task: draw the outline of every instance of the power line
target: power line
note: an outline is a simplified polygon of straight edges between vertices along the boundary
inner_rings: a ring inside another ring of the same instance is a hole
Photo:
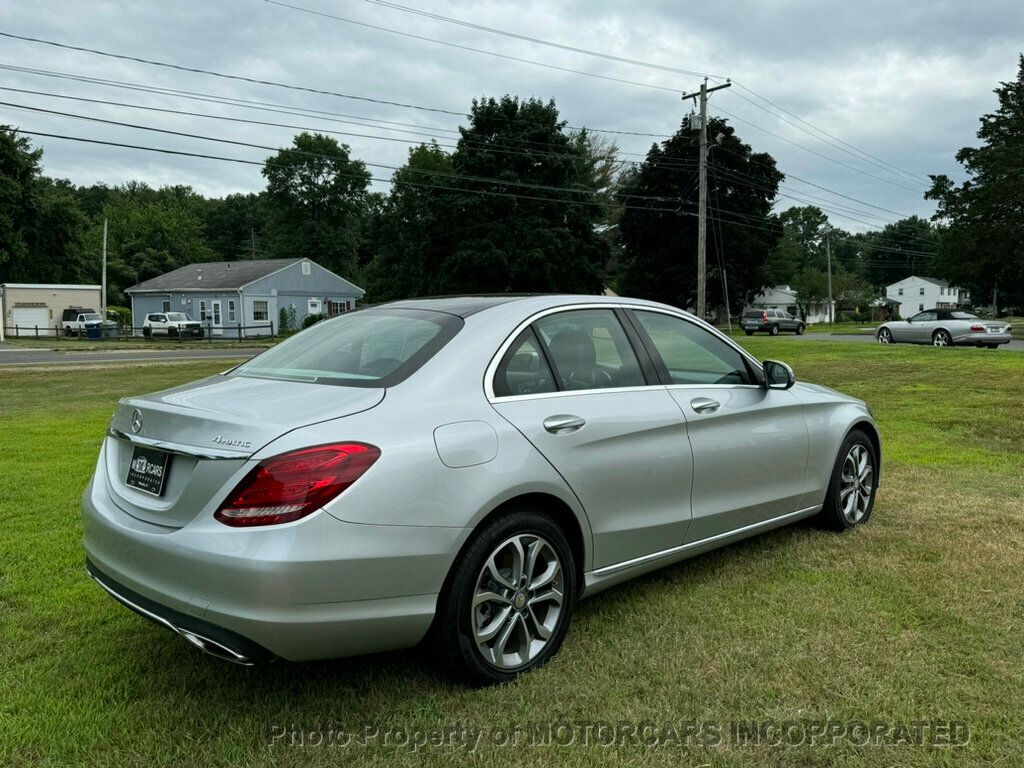
[[[39,38],[14,34],[0,30],[1,37],[39,44],[121,60],[134,62],[186,72],[211,76],[254,84],[341,98],[423,111],[464,117],[466,113],[450,110],[350,94],[304,86],[283,83],[182,65],[130,55],[116,53]]]
[[[265,3],[299,12],[391,34],[457,49],[490,56],[519,63],[523,63],[572,74],[641,87],[677,93],[679,89],[670,87],[613,77],[518,57],[488,50],[437,39],[373,24],[275,0],[264,0]]]
[[[372,4],[472,29],[553,48],[649,69],[696,77],[707,77],[717,82],[728,78],[723,75],[717,75],[650,62],[560,43],[418,9],[385,0],[363,0]],[[741,88],[831,140],[827,140],[784,118],[741,94],[735,95],[780,120],[837,149],[883,169],[900,175],[921,178],[918,174],[914,174],[860,149],[803,119],[753,90],[732,80]],[[276,0],[265,0],[279,4]]]
[[[136,124],[53,110],[1,100],[0,104],[14,109],[108,125],[201,140],[246,147],[267,152],[285,152],[296,155],[337,162],[337,158],[327,155],[307,152],[289,147],[278,147],[233,139],[187,132]],[[561,191],[573,194],[594,195],[595,189],[586,187],[569,187],[532,183],[508,179],[500,179],[462,174],[454,174],[418,168],[403,167],[359,161],[370,167],[395,171],[400,170],[430,176],[529,189],[539,189],[547,191]],[[627,198],[647,200],[659,203],[683,202],[676,199],[644,195],[626,195]],[[374,181],[383,180],[374,177]]]

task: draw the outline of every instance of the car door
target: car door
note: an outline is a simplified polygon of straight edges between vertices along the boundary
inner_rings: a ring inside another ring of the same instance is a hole
[[[809,441],[801,403],[792,392],[761,386],[750,361],[729,340],[682,316],[661,311],[635,308],[628,313],[648,347],[658,372],[686,420],[693,461],[691,506],[693,519],[685,541],[698,541],[800,510],[804,494]]]
[[[593,567],[600,568],[677,546],[683,543],[690,517],[690,487],[693,469],[685,422],[673,398],[658,381],[645,349],[635,347],[617,309],[601,306],[554,311],[538,317],[517,336],[502,356],[492,383],[492,403],[497,412],[515,426],[557,470],[581,502],[588,517],[594,538]]]
[[[936,315],[935,311],[925,311],[919,313],[911,318],[908,329],[909,340],[915,343],[929,343],[931,340],[931,334],[937,326]]]

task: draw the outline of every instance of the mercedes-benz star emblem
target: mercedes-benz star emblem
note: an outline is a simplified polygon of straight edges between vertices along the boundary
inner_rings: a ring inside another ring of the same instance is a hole
[[[141,431],[142,425],[142,413],[137,409],[132,411],[131,422],[131,428],[133,432],[137,434]]]

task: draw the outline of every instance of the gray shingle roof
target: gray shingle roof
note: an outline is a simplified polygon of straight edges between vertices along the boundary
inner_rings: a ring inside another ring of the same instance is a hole
[[[237,289],[303,259],[298,258],[284,259],[243,260],[230,262],[206,262],[190,264],[125,289],[127,293],[148,291],[193,290],[201,289],[210,290],[226,290]]]
[[[948,281],[929,277],[921,276],[913,276],[919,279],[933,284],[942,287],[949,287]]]

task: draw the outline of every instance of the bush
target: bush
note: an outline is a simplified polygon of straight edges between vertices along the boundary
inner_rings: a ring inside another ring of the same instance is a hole
[[[303,329],[307,328],[311,326],[324,319],[325,319],[325,315],[321,313],[322,314],[311,314],[305,317],[302,324]]]

